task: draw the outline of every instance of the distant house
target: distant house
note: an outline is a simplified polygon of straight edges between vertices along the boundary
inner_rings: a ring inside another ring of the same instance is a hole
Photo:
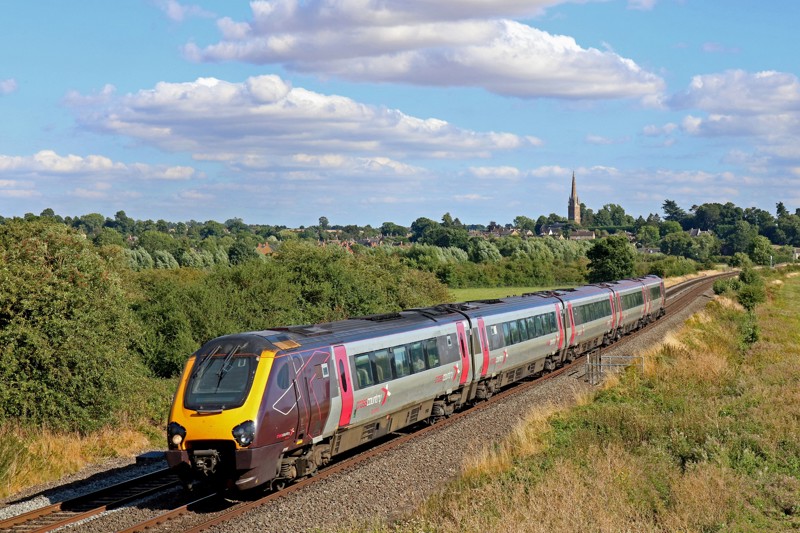
[[[566,224],[564,223],[553,223],[555,224],[542,225],[540,229],[539,236],[544,237],[552,237],[556,238],[563,239],[563,234]]]
[[[273,250],[269,243],[266,242],[264,243],[257,244],[256,251],[262,255],[271,255],[273,252]]]
[[[698,237],[704,235],[711,235],[711,231],[707,230],[702,230],[697,228],[693,228],[687,231],[690,237]]]
[[[642,254],[654,254],[661,253],[661,250],[658,248],[654,248],[645,247],[637,249],[639,250],[637,251]]]
[[[795,261],[800,261],[800,248],[794,248],[793,252],[793,256]]]
[[[569,239],[577,241],[590,240],[595,240],[596,236],[595,232],[591,230],[575,230],[570,234]]]

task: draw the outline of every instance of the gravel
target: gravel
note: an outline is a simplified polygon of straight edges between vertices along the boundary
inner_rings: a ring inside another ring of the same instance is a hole
[[[138,477],[167,466],[160,451],[152,451],[137,457],[119,458],[99,464],[89,466],[77,473],[48,484],[37,485],[0,502],[0,520],[8,518],[80,496],[114,484]]]
[[[584,380],[582,369],[579,373],[565,374],[523,391],[495,404],[374,458],[352,469],[325,479],[212,529],[216,532],[243,531],[262,531],[295,533],[303,531],[346,531],[350,525],[362,524],[367,519],[373,522],[389,522],[414,509],[418,503],[458,476],[466,459],[475,456],[491,442],[504,439],[532,409],[571,404],[578,393],[592,389]],[[164,466],[162,461],[136,466],[117,463],[105,464],[61,482],[63,486],[39,488],[30,499],[0,508],[0,518],[21,512],[21,505],[35,507],[62,500]],[[155,515],[182,497],[177,491],[158,498],[140,502],[75,527],[69,531],[102,532],[122,529]],[[609,348],[604,355],[632,355],[648,349],[662,340],[667,333],[678,327],[691,315],[704,307],[711,296],[710,291],[682,311],[669,314],[653,325],[643,334],[630,340],[623,346]]]

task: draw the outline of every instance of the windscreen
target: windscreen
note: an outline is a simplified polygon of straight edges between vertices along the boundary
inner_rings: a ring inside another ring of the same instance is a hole
[[[184,398],[184,408],[201,411],[223,410],[238,407],[244,404],[250,390],[263,346],[261,342],[254,342],[252,338],[234,337],[225,337],[208,343],[198,350],[192,372],[188,381]]]

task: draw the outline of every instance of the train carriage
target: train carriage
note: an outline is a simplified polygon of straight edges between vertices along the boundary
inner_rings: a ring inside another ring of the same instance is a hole
[[[218,485],[246,489],[267,483],[276,488],[295,478],[310,475],[340,453],[422,420],[436,421],[468,403],[483,400],[510,383],[548,371],[664,314],[664,285],[657,276],[494,300],[451,304],[314,325],[283,328],[224,336],[205,343],[187,362],[169,415],[167,460],[189,486],[197,479],[209,479]]]

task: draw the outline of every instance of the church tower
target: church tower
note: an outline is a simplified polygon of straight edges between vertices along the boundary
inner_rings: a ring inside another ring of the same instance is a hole
[[[572,182],[572,187],[571,194],[568,205],[568,220],[579,226],[581,225],[581,214],[580,201],[577,194],[575,175],[573,171]]]

